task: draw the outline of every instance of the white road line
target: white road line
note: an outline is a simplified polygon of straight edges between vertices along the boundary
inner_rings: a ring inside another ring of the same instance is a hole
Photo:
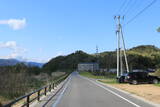
[[[94,81],[82,76],[80,76],[80,77],[89,81],[100,87],[104,89],[117,96],[122,99],[135,106],[136,107],[140,107],[142,106],[138,105],[131,101],[123,97],[117,93],[116,93],[113,91],[95,82]]]
[[[55,102],[52,106],[52,107],[56,107],[58,103],[59,103],[62,98],[62,97],[64,94],[64,93],[66,90],[71,79],[71,76],[70,76],[68,81],[65,86],[63,90],[60,94]]]

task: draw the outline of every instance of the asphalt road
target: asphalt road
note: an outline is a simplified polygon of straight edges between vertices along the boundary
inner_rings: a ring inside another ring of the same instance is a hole
[[[55,107],[153,107],[153,105],[150,105],[150,104],[138,99],[127,94],[102,84],[98,83],[94,80],[83,77],[78,74],[78,73],[75,72],[71,74],[70,78],[62,90],[57,96],[55,99],[50,102],[50,106]]]

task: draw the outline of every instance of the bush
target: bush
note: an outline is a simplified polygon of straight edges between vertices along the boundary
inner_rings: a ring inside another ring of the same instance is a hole
[[[157,27],[157,32],[160,32],[160,26],[158,29]]]
[[[160,68],[158,68],[155,73],[155,75],[160,77]]]

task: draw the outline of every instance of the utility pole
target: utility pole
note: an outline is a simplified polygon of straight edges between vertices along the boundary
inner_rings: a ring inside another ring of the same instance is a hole
[[[99,65],[99,50],[97,44],[96,47],[96,61]]]
[[[99,55],[98,46],[96,44],[96,55],[95,53],[96,57],[96,61],[95,61],[98,65],[99,67]],[[97,71],[97,68],[96,69]]]
[[[96,58],[98,59],[98,46],[96,44]],[[98,62],[98,60],[96,61]]]
[[[122,60],[123,56],[122,54],[124,54],[126,69],[128,73],[129,71],[128,62],[126,52],[124,40],[123,32],[122,28],[121,21],[124,20],[124,15],[123,17],[119,16],[115,16],[114,18],[116,22],[117,30],[116,28],[117,43],[117,78],[124,73],[123,68],[123,58]]]

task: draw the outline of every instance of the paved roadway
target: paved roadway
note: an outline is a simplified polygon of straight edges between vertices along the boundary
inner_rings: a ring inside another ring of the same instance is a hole
[[[52,100],[48,106],[57,107],[152,107],[154,106],[147,103],[133,97],[132,96],[125,93],[121,92],[117,90],[102,84],[98,83],[94,80],[83,77],[81,77],[78,73],[74,72],[75,73],[72,73],[70,77],[71,77],[66,84],[63,89],[54,100]]]

